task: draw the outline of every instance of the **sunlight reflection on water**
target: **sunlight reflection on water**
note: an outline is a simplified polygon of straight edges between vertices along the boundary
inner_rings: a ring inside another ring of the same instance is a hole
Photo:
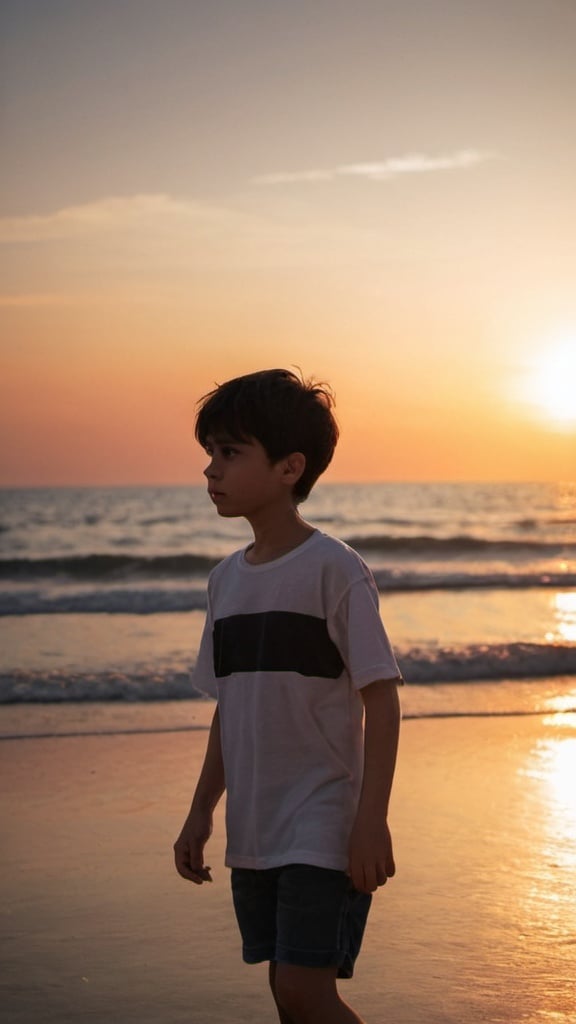
[[[550,599],[551,611],[551,616],[554,622],[554,629],[545,634],[546,641],[551,642],[557,641],[576,642],[576,591],[560,591],[553,594]]]

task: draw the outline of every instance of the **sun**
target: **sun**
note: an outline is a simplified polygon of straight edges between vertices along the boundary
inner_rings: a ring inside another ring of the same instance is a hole
[[[524,389],[524,397],[551,423],[560,428],[568,429],[576,427],[576,333],[572,336],[565,336],[561,340],[556,339],[537,355],[531,361]]]

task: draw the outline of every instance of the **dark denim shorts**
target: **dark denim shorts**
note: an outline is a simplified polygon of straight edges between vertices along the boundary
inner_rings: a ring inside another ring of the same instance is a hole
[[[257,963],[265,960],[308,967],[337,967],[339,978],[352,978],[355,960],[359,952],[372,896],[356,891],[345,872],[306,865],[294,864],[271,869],[257,870],[233,868],[231,877],[234,906],[243,941],[243,960],[248,963]]]

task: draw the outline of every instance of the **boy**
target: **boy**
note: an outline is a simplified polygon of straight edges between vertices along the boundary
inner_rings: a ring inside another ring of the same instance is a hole
[[[189,814],[174,848],[177,872],[199,885],[212,879],[203,858],[216,804],[226,789],[227,864],[232,870],[232,893],[246,963],[269,961],[269,980],[281,1024],[362,1024],[359,1016],[339,998],[336,977],[351,977],[373,892],[396,872],[386,812],[394,773],[400,718],[397,685],[402,679],[378,612],[378,594],[369,570],[353,550],[303,521],[297,509],[332,458],[338,435],[329,389],[302,380],[287,370],[268,370],[231,380],[202,398],[195,434],[211,460],[205,471],[210,496],[220,516],[245,516],[254,533],[254,543],[220,562],[209,580],[207,618],[195,672],[195,686],[218,697],[204,762]]]

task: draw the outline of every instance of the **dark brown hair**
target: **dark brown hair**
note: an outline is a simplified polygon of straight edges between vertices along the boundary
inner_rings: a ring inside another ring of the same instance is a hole
[[[237,441],[247,441],[252,437],[262,444],[271,462],[276,462],[294,452],[301,452],[306,458],[305,470],[294,487],[294,496],[298,502],[305,500],[317,479],[330,463],[339,435],[338,427],[332,411],[334,404],[333,393],[328,385],[307,380],[284,368],[261,371],[236,378],[218,386],[200,399],[194,435],[204,448],[209,435],[222,431]]]

